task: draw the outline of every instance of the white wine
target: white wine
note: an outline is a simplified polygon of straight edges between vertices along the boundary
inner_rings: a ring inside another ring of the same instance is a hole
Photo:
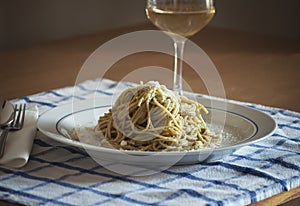
[[[166,31],[170,32],[186,37],[192,36],[206,26],[212,18],[215,12],[214,7],[208,8],[202,5],[198,5],[196,6],[192,4],[184,3],[179,4],[170,4],[172,5],[165,4],[160,6],[152,7],[147,7],[146,12],[148,19],[150,19],[152,23],[160,29]]]

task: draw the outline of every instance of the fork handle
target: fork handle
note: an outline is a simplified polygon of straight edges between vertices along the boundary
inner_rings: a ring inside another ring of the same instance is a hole
[[[4,129],[2,132],[1,136],[0,137],[0,158],[2,158],[4,154],[6,140],[8,135],[9,131]]]

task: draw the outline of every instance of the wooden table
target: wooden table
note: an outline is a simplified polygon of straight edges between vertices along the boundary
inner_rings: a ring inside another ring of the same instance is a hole
[[[238,31],[212,28],[207,27],[201,32],[190,39],[200,46],[211,58],[222,78],[227,98],[232,99],[288,109],[300,112],[300,40],[272,37]],[[77,76],[82,65],[89,55],[102,44],[113,38],[125,33],[145,29],[155,29],[150,25],[141,25],[133,27],[95,33],[78,37],[45,43],[28,48],[0,50],[0,98],[12,99],[52,89],[74,85]],[[157,65],[172,69],[173,57],[156,53],[145,53],[131,55],[121,60],[112,66],[104,76],[114,80],[120,80],[129,72],[146,65],[157,63]],[[300,187],[257,203],[257,205],[272,204],[278,204],[300,195]],[[208,93],[200,82],[202,80],[185,65],[184,76],[195,92]],[[297,199],[295,204],[300,203],[300,199]]]

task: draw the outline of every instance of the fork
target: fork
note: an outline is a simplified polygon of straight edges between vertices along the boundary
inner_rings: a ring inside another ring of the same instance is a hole
[[[3,131],[0,137],[0,158],[2,157],[4,153],[6,140],[9,132],[12,131],[20,130],[23,127],[25,118],[26,104],[20,104],[19,106],[15,104],[13,116],[13,120],[10,124],[3,128]]]

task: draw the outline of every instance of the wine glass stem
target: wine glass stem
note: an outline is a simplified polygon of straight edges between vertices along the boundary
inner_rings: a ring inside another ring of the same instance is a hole
[[[183,92],[182,89],[182,70],[183,58],[183,54],[185,42],[185,40],[182,40],[174,39],[175,58],[174,61],[174,70],[173,87],[174,91],[177,91],[181,96]]]

